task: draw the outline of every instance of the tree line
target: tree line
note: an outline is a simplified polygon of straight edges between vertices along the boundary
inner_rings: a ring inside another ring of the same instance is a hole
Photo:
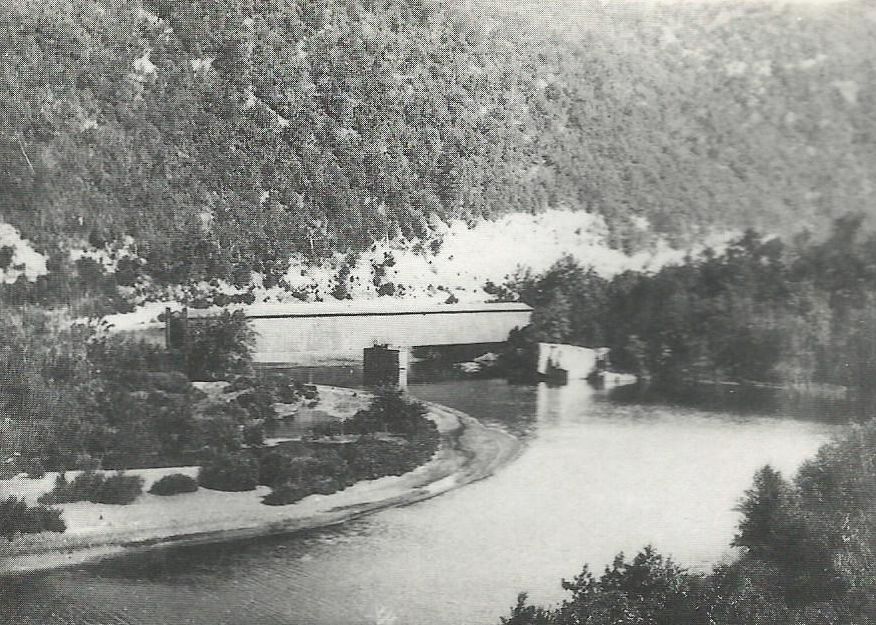
[[[608,279],[566,257],[540,276],[524,270],[502,285],[486,285],[496,299],[518,299],[534,306],[532,325],[515,339],[527,345],[539,340],[610,348],[613,366],[669,384],[704,380],[767,383],[803,387],[815,384],[845,386],[867,396],[872,395],[876,370],[876,237],[862,230],[862,216],[838,218],[830,235],[819,241],[804,233],[788,242],[749,231],[720,250],[709,249],[655,272],[627,271]]]

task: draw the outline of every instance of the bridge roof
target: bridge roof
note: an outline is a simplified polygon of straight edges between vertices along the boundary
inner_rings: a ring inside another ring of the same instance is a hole
[[[372,300],[356,300],[317,302],[256,303],[249,305],[234,305],[224,308],[188,309],[188,317],[195,318],[214,316],[224,310],[243,310],[248,318],[321,317],[421,315],[441,315],[467,313],[486,313],[484,314],[529,312],[533,309],[524,303],[516,302],[482,303],[463,303],[449,304],[427,300],[404,300],[383,298]]]

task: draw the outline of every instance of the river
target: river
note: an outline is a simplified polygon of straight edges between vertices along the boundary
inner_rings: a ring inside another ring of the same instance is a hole
[[[309,533],[212,546],[162,548],[89,566],[4,580],[4,609],[19,623],[247,625],[251,624],[382,625],[476,625],[497,623],[523,590],[537,603],[554,603],[564,598],[559,579],[573,577],[587,561],[598,572],[619,550],[631,555],[648,543],[687,567],[703,568],[732,555],[728,548],[738,515],[732,510],[757,468],[767,462],[789,474],[836,430],[840,421],[821,417],[843,411],[774,401],[698,403],[696,407],[620,392],[595,391],[582,382],[559,388],[511,385],[501,380],[424,380],[412,375],[411,394],[469,412],[486,423],[501,427],[525,441],[520,455],[489,478],[416,505],[386,510],[339,526]],[[313,382],[341,384],[357,380],[357,369],[298,371]]]

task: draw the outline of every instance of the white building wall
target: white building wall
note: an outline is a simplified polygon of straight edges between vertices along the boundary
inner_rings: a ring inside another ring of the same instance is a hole
[[[569,379],[583,379],[588,377],[596,370],[597,362],[606,355],[607,349],[603,348],[594,349],[564,344],[550,343],[539,343],[538,364],[538,374],[546,374],[550,362],[554,367],[567,370]]]

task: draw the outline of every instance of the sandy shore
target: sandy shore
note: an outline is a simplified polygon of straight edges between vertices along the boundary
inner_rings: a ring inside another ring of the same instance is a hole
[[[436,422],[441,436],[439,449],[430,461],[409,473],[360,482],[344,490],[327,496],[313,495],[288,506],[266,506],[259,500],[271,490],[265,486],[244,493],[230,493],[201,489],[197,492],[166,497],[144,494],[132,505],[118,506],[81,502],[61,505],[69,529],[64,534],[24,535],[11,542],[0,541],[0,573],[20,573],[75,565],[167,543],[186,544],[216,542],[290,532],[336,524],[392,506],[409,504],[432,497],[488,476],[516,455],[520,444],[514,437],[495,428],[486,427],[469,415],[437,404],[427,403],[430,418]],[[0,482],[0,498],[11,496],[24,497],[32,504],[40,494],[52,489],[54,473],[40,480],[20,478]],[[362,394],[348,389],[320,387],[322,409],[343,414],[362,405]],[[197,474],[197,466],[129,471],[143,476],[146,491],[154,481],[169,473]]]

